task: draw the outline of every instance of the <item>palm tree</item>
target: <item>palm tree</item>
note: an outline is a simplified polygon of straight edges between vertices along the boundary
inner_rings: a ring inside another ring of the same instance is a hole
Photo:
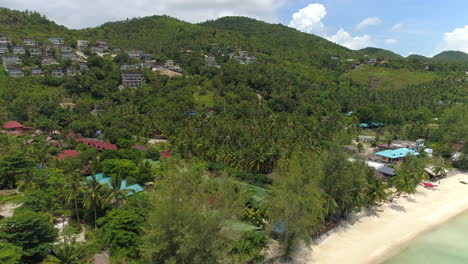
[[[65,203],[70,204],[72,200],[74,203],[76,216],[79,224],[80,221],[78,209],[78,198],[81,192],[81,190],[83,186],[81,180],[81,174],[78,170],[74,170],[69,174],[67,176],[67,181],[63,189],[65,197]]]
[[[445,168],[446,166],[445,161],[442,159],[439,158],[434,161],[434,164],[432,169],[434,174],[434,177],[439,178],[443,178],[447,176]]]
[[[20,191],[24,191],[33,190],[37,188],[36,177],[32,169],[28,169],[22,176],[21,174],[21,178],[17,183],[17,190]]]
[[[98,182],[95,175],[86,181],[85,188],[83,189],[84,195],[83,204],[84,208],[88,209],[92,209],[94,213],[94,221],[95,231],[97,228],[97,209],[104,208],[106,204],[105,194],[106,190],[106,186]]]
[[[53,257],[51,261],[52,263],[61,264],[78,264],[83,263],[82,261],[86,256],[85,250],[82,246],[78,244],[74,241],[69,241],[65,240],[65,242],[53,248]]]
[[[113,177],[112,176],[111,184],[112,182],[112,187],[107,198],[107,203],[112,204],[110,203],[114,203],[115,208],[117,208],[119,204],[119,199],[121,200],[125,200],[127,199],[127,195],[131,190],[126,188],[122,189],[122,184],[121,177],[117,175]]]
[[[56,200],[50,196],[48,196],[44,198],[46,199],[41,200],[40,207],[40,209],[43,215],[48,218],[49,222],[53,223],[54,222],[56,213],[59,208],[59,204],[58,204],[57,200]]]

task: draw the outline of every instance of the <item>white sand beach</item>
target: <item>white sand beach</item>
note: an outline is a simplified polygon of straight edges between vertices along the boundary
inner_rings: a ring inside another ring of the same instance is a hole
[[[441,181],[438,188],[433,190],[419,187],[416,194],[410,196],[397,198],[392,203],[377,207],[375,212],[371,213],[362,212],[354,217],[349,223],[345,223],[326,234],[311,248],[305,248],[299,252],[296,258],[296,263],[332,264],[342,263],[353,264],[369,264],[380,263],[397,252],[419,235],[432,229],[444,223],[468,209],[468,186],[458,181],[468,182],[468,174],[457,171],[452,171],[447,178]]]

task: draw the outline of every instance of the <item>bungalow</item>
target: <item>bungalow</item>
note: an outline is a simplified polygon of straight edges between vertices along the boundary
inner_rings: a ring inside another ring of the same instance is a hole
[[[170,158],[171,156],[171,151],[169,148],[168,150],[161,152],[160,155],[165,158]]]
[[[10,73],[8,74],[12,77],[23,77],[24,75],[24,73],[21,67],[13,67],[15,66],[11,67],[12,66],[6,68],[6,70]]]
[[[59,69],[55,69],[51,71],[51,76],[58,77],[63,77],[64,75],[63,70]]]
[[[387,163],[395,162],[400,161],[402,160],[409,155],[411,156],[415,156],[419,155],[419,153],[413,150],[406,148],[398,148],[400,149],[390,150],[386,150],[375,153],[376,157],[377,156],[383,161]]]
[[[79,65],[80,70],[88,69],[88,67],[87,62],[80,62]]]
[[[384,176],[388,177],[392,177],[396,175],[396,171],[392,168],[385,166],[384,166],[380,168],[375,171],[383,175]]]
[[[81,51],[84,51],[88,46],[88,41],[84,40],[77,40],[77,49]]]
[[[143,54],[143,51],[139,50],[134,50],[126,52],[128,56],[129,55],[132,58],[136,59],[140,59]]]
[[[3,127],[8,133],[17,134],[21,134],[30,130],[32,128],[23,125],[20,123],[16,121],[8,121],[7,123],[3,125]]]
[[[146,151],[149,149],[147,147],[140,145],[133,145],[132,148],[137,149],[142,151]]]
[[[35,46],[36,44],[36,42],[31,38],[23,38],[23,43],[24,41],[25,45],[31,46]]]
[[[245,62],[246,64],[250,64],[254,63],[255,59],[256,58],[251,57],[247,56],[249,57],[245,57]]]
[[[107,41],[101,40],[97,40],[96,42],[98,45],[98,47],[102,48],[104,51],[109,49],[109,46]]]
[[[71,52],[73,51],[72,47],[68,45],[62,45],[60,48],[60,49],[62,53]]]
[[[141,59],[144,61],[148,61],[153,60],[153,58],[151,54],[142,54]]]
[[[58,62],[53,58],[55,57],[49,56],[44,56],[43,58],[42,56],[41,63],[43,65],[51,65],[58,64]]]
[[[396,140],[392,142],[392,148],[407,148],[417,150],[422,147],[424,146],[424,139],[419,139],[415,141],[410,141]]]
[[[205,67],[220,67],[220,65],[216,62],[216,58],[215,56],[210,54],[211,55],[204,55],[205,59]]]
[[[40,47],[36,46],[32,46],[34,47],[29,47],[28,50],[29,50],[29,54],[32,56],[39,56],[41,55],[41,51]]]
[[[140,72],[126,72],[122,73],[122,86],[126,87],[137,88],[144,84],[145,83],[145,79],[142,73]]]
[[[9,43],[11,42],[9,41],[7,36],[2,34],[1,36],[0,34],[0,43],[4,44]]]
[[[358,138],[359,141],[366,143],[370,143],[375,141],[376,139],[376,137],[374,136],[359,135]]]
[[[66,72],[67,76],[75,76],[79,74],[80,74],[79,70],[75,68],[67,68]]]
[[[0,54],[4,54],[9,52],[8,46],[6,45],[0,45]]]
[[[91,46],[91,50],[96,53],[104,53],[105,49],[101,47],[97,46],[93,46],[92,48]]]
[[[61,57],[63,58],[61,59],[67,60],[71,60],[75,59],[75,54],[72,52],[62,52]]]
[[[25,50],[24,47],[20,46],[15,46],[12,48],[13,52],[14,55],[25,54]]]
[[[50,37],[49,39],[50,43],[54,44],[55,45],[60,45],[64,44],[64,39],[61,37]]]
[[[80,153],[74,150],[63,150],[65,151],[61,151],[56,157],[61,160],[63,160],[69,157],[77,157]]]
[[[120,70],[123,71],[133,71],[138,70],[138,66],[133,64],[131,64],[125,63],[121,65]]]
[[[43,70],[40,68],[32,68],[31,71],[31,75],[38,76],[44,76]]]
[[[21,60],[18,56],[3,56],[2,59],[3,66],[6,67],[12,65],[21,65],[22,61]]]
[[[96,139],[80,138],[79,138],[75,141],[81,142],[91,147],[93,147],[99,150],[99,151],[110,150],[118,150],[117,146],[114,144],[113,144]]]
[[[248,57],[249,53],[246,51],[239,51],[239,55],[241,58],[245,58]]]

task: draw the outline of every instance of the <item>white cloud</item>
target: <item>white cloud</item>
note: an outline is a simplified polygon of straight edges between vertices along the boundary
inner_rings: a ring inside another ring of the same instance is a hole
[[[347,47],[347,48],[355,50],[364,48],[372,46],[374,46],[372,39],[369,35],[357,36],[354,37],[343,29],[339,29],[337,33],[336,34],[332,36],[327,38],[329,40],[340,45]]]
[[[326,16],[327,12],[325,7],[321,4],[310,4],[304,8],[299,10],[295,13],[293,15],[292,19],[288,25],[290,27],[295,28],[303,32],[309,33],[321,36],[326,36],[326,26],[322,23],[322,19]]]
[[[468,53],[468,25],[465,26],[461,28],[457,28],[453,30],[454,31],[444,33],[444,38],[442,42],[438,47],[435,52],[436,54],[441,52],[444,51],[450,50],[461,51]]]
[[[405,25],[404,23],[400,23],[393,25],[390,29],[391,32],[393,32],[401,30]]]
[[[398,41],[399,40],[393,39],[386,39],[385,42],[387,44],[396,44]]]
[[[360,30],[366,27],[380,24],[383,21],[380,18],[376,17],[369,17],[367,18],[366,18],[362,21],[356,26],[356,30]]]
[[[79,28],[96,26],[109,21],[123,20],[127,18],[166,14],[190,22],[201,22],[210,19],[215,19],[224,16],[247,16],[271,22],[278,22],[277,12],[279,8],[283,6],[286,0],[257,0],[255,1],[245,0],[136,0],[131,1],[125,0],[59,0],[49,1],[27,0],[2,0],[2,7],[23,10],[30,10],[37,11],[45,15],[50,19],[60,24],[73,28]]]

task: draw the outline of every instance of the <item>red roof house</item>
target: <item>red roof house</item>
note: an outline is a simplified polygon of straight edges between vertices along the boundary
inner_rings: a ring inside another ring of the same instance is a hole
[[[8,121],[7,123],[3,125],[3,129],[4,128],[9,132],[7,133],[17,134],[21,134],[31,129],[31,127],[27,127],[16,121]]]
[[[61,159],[62,160],[63,160],[68,157],[75,157],[79,155],[80,153],[74,150],[64,150],[63,152],[62,150],[60,154],[58,154],[57,158]]]
[[[112,150],[118,150],[118,147],[114,144],[95,139],[81,138],[77,139],[76,140],[76,141],[81,142],[88,145],[88,146],[93,147],[99,150],[99,151]]]
[[[140,145],[134,145],[131,147],[142,151],[146,151],[149,149],[147,147]]]
[[[167,150],[165,151],[160,153],[161,156],[166,158],[170,158],[171,156],[171,150]]]

